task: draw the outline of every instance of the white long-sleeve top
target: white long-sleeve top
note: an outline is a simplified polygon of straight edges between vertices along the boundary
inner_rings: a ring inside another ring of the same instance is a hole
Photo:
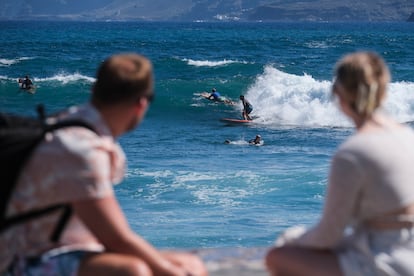
[[[323,249],[332,249],[339,245],[344,237],[344,232],[347,226],[358,226],[371,219],[381,219],[384,215],[414,203],[414,131],[408,127],[401,128],[385,129],[380,131],[368,133],[356,133],[341,145],[332,160],[324,208],[320,221],[313,227],[306,231],[296,227],[289,229],[279,237],[277,244],[290,244]]]

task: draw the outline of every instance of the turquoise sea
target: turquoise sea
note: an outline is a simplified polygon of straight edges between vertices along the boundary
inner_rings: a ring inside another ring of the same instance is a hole
[[[95,79],[95,71],[100,62],[111,54],[122,52],[139,52],[150,58],[154,64],[156,79],[156,98],[141,126],[119,139],[129,159],[126,178],[121,185],[116,186],[116,193],[133,229],[156,246],[162,248],[196,248],[269,246],[284,228],[296,224],[311,225],[318,220],[323,203],[330,158],[338,145],[354,132],[350,122],[340,114],[330,98],[330,89],[334,64],[343,54],[357,50],[373,50],[382,55],[390,66],[392,78],[385,109],[400,121],[414,126],[414,23],[194,23],[122,22],[0,22],[0,110],[35,115],[35,104],[43,103],[51,113],[72,105],[82,103],[89,98],[90,88]],[[254,122],[248,125],[231,126],[221,122],[221,118],[240,118],[241,106],[238,98],[241,93],[254,105]],[[203,91],[210,91],[213,87],[238,103],[233,106],[212,103],[198,96]],[[16,79],[29,74],[34,80],[37,89],[34,95],[19,91]],[[264,140],[264,146],[251,146],[246,142],[258,133]],[[230,144],[223,143],[227,139],[232,140]]]

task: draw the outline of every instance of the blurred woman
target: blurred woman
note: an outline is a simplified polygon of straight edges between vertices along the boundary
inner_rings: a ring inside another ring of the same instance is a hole
[[[271,249],[266,256],[266,264],[271,275],[400,275],[414,275],[414,133],[412,129],[396,122],[381,110],[390,76],[389,71],[382,58],[375,53],[367,52],[357,52],[345,56],[338,62],[335,72],[335,79],[332,90],[333,97],[337,99],[341,111],[352,120],[356,128],[356,133],[347,139],[338,149],[332,160],[324,207],[320,221],[309,230],[299,226],[290,228],[277,239],[275,248]]]

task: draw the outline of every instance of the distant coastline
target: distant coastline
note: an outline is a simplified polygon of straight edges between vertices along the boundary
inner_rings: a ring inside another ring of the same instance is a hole
[[[171,0],[168,5],[158,5],[152,0],[143,0],[138,4],[133,0],[106,0],[83,3],[76,1],[62,1],[46,0],[41,2],[22,0],[17,6],[15,0],[3,0],[0,4],[0,20],[5,21],[13,20],[98,21],[144,21],[203,22],[312,22],[410,22],[414,22],[414,1],[395,0],[391,3],[387,0],[367,0],[362,2],[357,0],[342,1],[338,0],[323,0],[311,1],[289,0],[253,0],[247,1],[225,0]]]

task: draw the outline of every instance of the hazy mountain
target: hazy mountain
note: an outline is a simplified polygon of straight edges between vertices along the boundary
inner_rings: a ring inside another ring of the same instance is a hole
[[[0,0],[0,20],[92,20],[135,20],[158,21],[407,21],[414,13],[414,0],[350,0],[346,1],[340,0]]]

